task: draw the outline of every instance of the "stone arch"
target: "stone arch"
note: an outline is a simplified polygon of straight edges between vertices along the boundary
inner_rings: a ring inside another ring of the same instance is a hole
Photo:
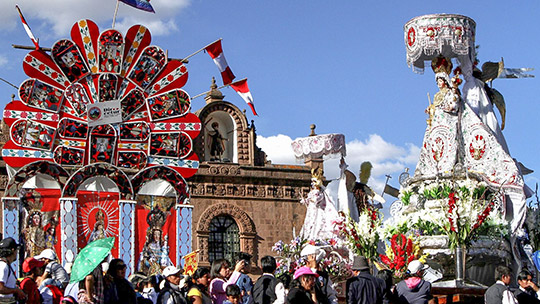
[[[227,203],[219,203],[210,206],[203,212],[199,219],[196,234],[197,232],[198,247],[200,251],[200,258],[203,264],[208,263],[209,259],[208,248],[208,243],[210,231],[210,224],[213,218],[222,215],[228,215],[232,217],[239,227],[240,241],[240,250],[248,253],[253,256],[253,261],[258,261],[258,251],[256,245],[256,235],[257,237],[256,227],[253,221],[247,213],[237,206]]]
[[[145,169],[133,176],[131,180],[134,194],[138,194],[139,191],[144,184],[150,180],[161,179],[171,184],[176,192],[177,204],[183,204],[188,196],[188,189],[187,184],[185,180],[180,173],[177,172],[177,171],[165,166],[154,166]]]
[[[235,130],[237,135],[236,140],[237,158],[239,164],[249,164],[253,158],[250,147],[253,143],[250,142],[250,133],[251,129],[246,118],[246,117],[242,111],[231,103],[223,101],[212,102],[200,110],[197,114],[202,124],[202,129],[208,128],[205,124],[212,113],[217,112],[223,112],[231,117],[236,126]],[[201,160],[208,159],[206,156],[204,147],[207,140],[204,130],[195,141],[195,151]]]
[[[49,175],[55,179],[59,184],[61,189],[63,188],[65,183],[69,176],[66,170],[57,164],[47,161],[37,161],[29,164],[19,169],[15,175],[9,181],[6,187],[5,197],[18,197],[19,193],[26,181],[35,176],[39,174]]]
[[[102,176],[106,177],[113,181],[117,186],[120,192],[120,198],[124,200],[131,200],[133,197],[133,189],[129,179],[125,173],[115,166],[105,163],[95,163],[86,166],[76,171],[69,179],[63,188],[62,197],[75,197],[79,188],[85,181],[91,177]]]

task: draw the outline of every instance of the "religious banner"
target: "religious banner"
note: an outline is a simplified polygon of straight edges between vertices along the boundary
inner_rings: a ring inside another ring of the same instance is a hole
[[[83,248],[90,242],[107,237],[117,237],[119,233],[119,227],[120,223],[119,216],[118,193],[110,192],[88,191],[79,191],[77,195],[78,199],[78,210],[77,215],[78,221],[77,225],[78,241],[78,248]],[[115,246],[112,251],[112,256],[118,256],[118,239],[115,239]]]

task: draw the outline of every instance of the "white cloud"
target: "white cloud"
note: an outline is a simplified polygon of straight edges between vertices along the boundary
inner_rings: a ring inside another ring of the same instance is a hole
[[[2,0],[0,4],[0,19],[4,22],[0,23],[0,29],[13,30],[18,26],[22,27],[14,4],[18,4],[36,37],[42,37],[47,35],[60,36],[65,36],[76,21],[83,18],[91,19],[99,25],[112,21],[117,1],[109,0],[75,1],[71,0]],[[124,33],[128,25],[141,23],[148,27],[153,35],[164,35],[177,30],[177,27],[173,20],[179,14],[181,10],[189,5],[191,0],[162,0],[150,2],[157,14],[145,12],[120,3],[115,27]],[[112,24],[106,24],[108,28]]]
[[[7,57],[1,54],[0,55],[0,67],[3,67],[4,66],[9,62]]]
[[[399,146],[386,141],[380,136],[376,134],[372,134],[365,141],[354,139],[346,144],[347,152],[346,162],[350,166],[347,168],[357,176],[358,176],[361,163],[365,161],[370,161],[373,166],[371,177],[369,181],[370,186],[376,191],[380,192],[384,185],[387,174],[392,176],[392,180],[388,183],[398,187],[397,179],[400,173],[407,167],[413,170],[419,158],[420,148],[412,144],[406,144],[403,146]],[[291,146],[292,139],[288,136],[280,134],[280,135],[267,137],[257,136],[257,144],[267,155],[268,159],[274,164],[298,164],[295,159]],[[339,177],[339,159],[330,159],[325,161],[325,176],[329,179],[334,179]]]
[[[267,159],[272,161],[273,164],[298,164],[295,157],[291,146],[292,140],[289,136],[280,134],[275,136],[265,137],[258,135],[257,138],[257,146],[263,150],[267,155]]]

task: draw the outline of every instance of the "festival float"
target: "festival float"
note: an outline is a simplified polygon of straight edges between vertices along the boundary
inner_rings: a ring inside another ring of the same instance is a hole
[[[1,151],[10,176],[2,202],[4,237],[13,237],[22,243],[21,258],[35,255],[45,248],[54,249],[63,265],[71,264],[80,249],[93,240],[115,236],[113,255],[123,259],[128,266],[128,272],[141,271],[150,274],[158,273],[164,266],[181,264],[181,257],[192,251],[191,226],[192,207],[189,203],[189,190],[185,180],[197,172],[199,160],[193,149],[193,140],[201,130],[199,118],[191,112],[190,95],[182,89],[188,79],[188,71],[183,61],[168,58],[166,51],[152,43],[150,31],[142,25],[132,26],[125,34],[113,29],[100,30],[92,20],[80,20],[73,25],[70,39],[61,39],[47,52],[38,46],[27,54],[23,62],[23,70],[29,78],[20,85],[18,100],[14,100],[5,107],[3,117],[9,128],[9,139]]]
[[[342,157],[339,193],[330,196],[320,169],[313,170],[312,189],[301,202],[307,206],[305,222],[300,233],[289,243],[279,241],[273,248],[281,258],[280,273],[291,274],[294,269],[307,263],[302,250],[311,244],[321,248],[321,264],[336,284],[349,275],[353,255],[363,255],[369,259],[375,269],[389,269],[397,280],[405,278],[408,263],[417,258],[430,265],[426,278],[437,288],[475,294],[472,289],[480,290],[493,283],[494,270],[497,265],[510,265],[516,272],[523,267],[534,269],[538,254],[531,258],[532,250],[525,235],[538,238],[537,227],[538,209],[528,209],[526,199],[533,193],[524,183],[522,171],[530,171],[511,157],[494,110],[499,109],[503,128],[505,113],[504,98],[492,85],[493,79],[531,77],[520,73],[531,69],[506,69],[503,62],[486,62],[479,69],[475,43],[475,22],[469,17],[450,14],[436,14],[414,18],[404,25],[407,62],[414,72],[423,74],[426,63],[432,68],[439,91],[428,98],[426,129],[417,166],[412,176],[406,171],[400,175],[399,199],[390,206],[390,218],[383,221],[377,196],[367,185],[367,179],[361,171],[359,183],[354,174],[347,170],[344,162],[345,148],[339,134],[312,136],[295,140],[292,145],[295,155],[313,166],[315,160],[319,161],[322,168],[323,157],[337,154]],[[371,168],[363,165],[362,170]]]
[[[505,110],[502,95],[487,83],[498,77],[505,71],[503,63],[484,63],[481,70],[478,65],[475,43],[476,24],[470,17],[450,14],[438,14],[416,17],[405,24],[404,29],[408,65],[416,72],[424,72],[426,62],[431,66],[439,91],[434,95],[425,111],[428,115],[427,124],[419,159],[413,177],[405,173],[400,178],[400,199],[391,208],[392,218],[385,228],[402,233],[414,233],[430,265],[443,273],[444,280],[433,285],[443,287],[479,287],[493,283],[494,268],[498,265],[510,265],[516,271],[531,264],[529,259],[524,253],[522,241],[525,235],[523,227],[527,213],[526,197],[530,189],[525,185],[521,171],[524,167],[511,157],[499,124],[494,112],[494,104],[499,110],[504,124]]]

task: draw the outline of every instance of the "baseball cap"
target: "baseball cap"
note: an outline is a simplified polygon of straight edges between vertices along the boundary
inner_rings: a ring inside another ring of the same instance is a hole
[[[20,245],[11,237],[7,237],[9,238],[4,238],[4,239],[0,241],[0,249],[14,249],[20,247]]]
[[[414,260],[410,262],[408,266],[408,270],[410,274],[415,274],[422,270],[424,270],[428,268],[430,266],[425,265],[421,262],[418,260]]]
[[[39,260],[43,259],[47,259],[52,261],[56,260],[56,255],[52,249],[44,249],[40,254],[34,257],[34,258]]]
[[[33,269],[37,267],[43,267],[45,263],[32,257],[28,257],[30,258],[25,259],[22,266],[23,272],[29,273]]]
[[[175,267],[176,266],[167,266],[163,271],[162,273],[165,278],[183,272],[183,269]]]

